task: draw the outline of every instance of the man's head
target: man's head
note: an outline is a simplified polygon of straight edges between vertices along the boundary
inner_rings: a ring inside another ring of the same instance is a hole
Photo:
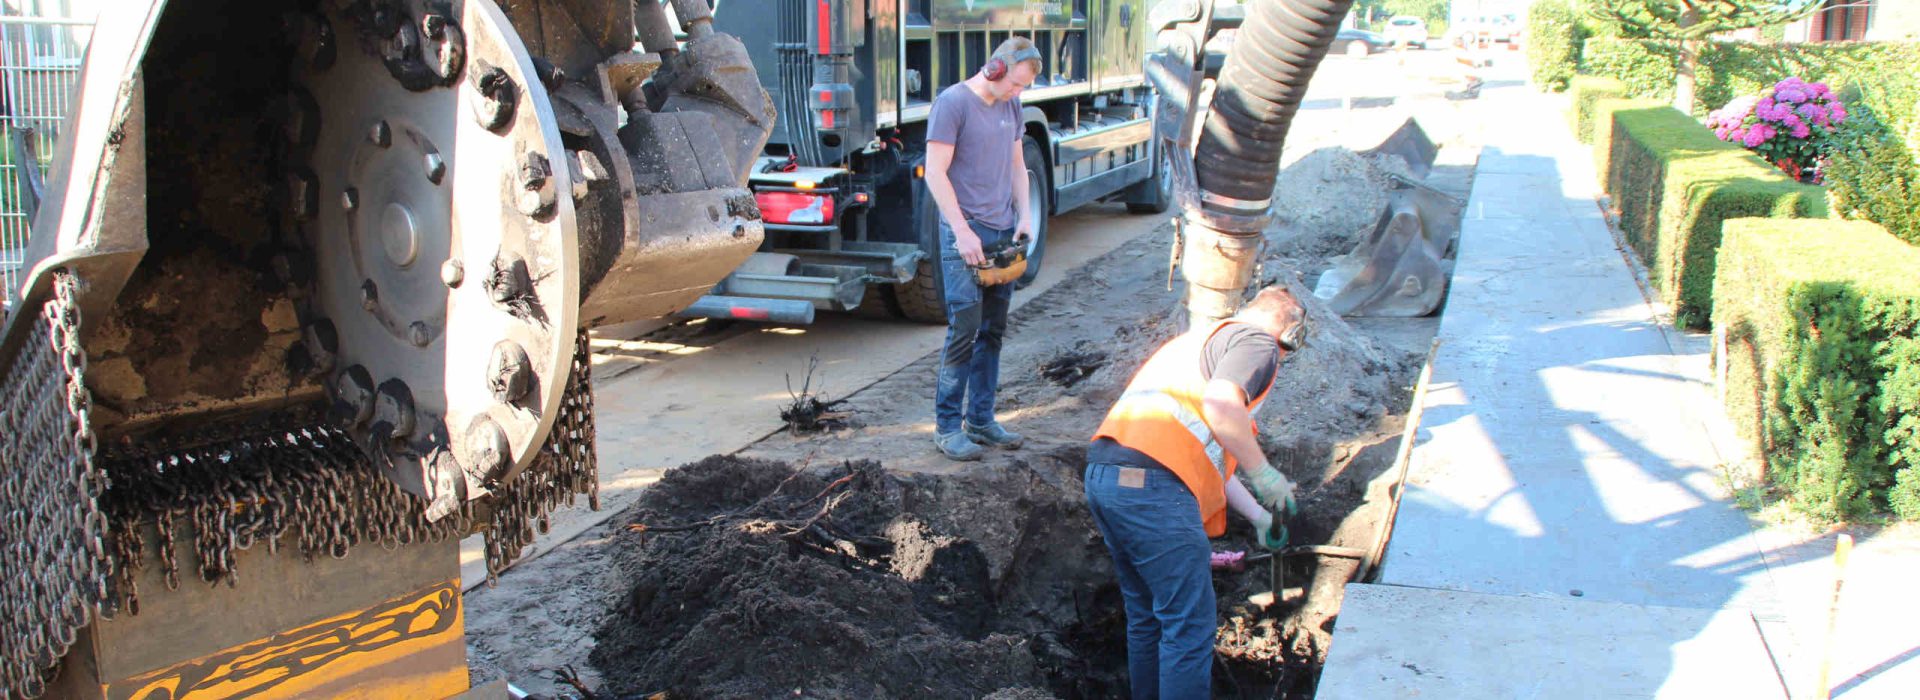
[[[1304,343],[1306,314],[1305,309],[1284,284],[1275,284],[1262,289],[1234,315],[1234,319],[1261,327],[1289,350],[1297,349]]]
[[[1030,39],[1023,37],[1011,37],[998,46],[982,70],[982,77],[987,79],[987,86],[996,101],[1013,99],[1034,82],[1035,78],[1041,69],[1041,54]],[[996,60],[1005,68],[996,80],[991,71]]]

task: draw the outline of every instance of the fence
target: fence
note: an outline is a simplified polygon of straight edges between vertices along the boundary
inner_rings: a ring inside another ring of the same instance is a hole
[[[43,182],[62,126],[71,105],[85,46],[93,22],[85,20],[8,16],[0,16],[0,278],[4,278],[5,302],[10,309],[18,289],[30,223],[28,209],[41,193],[35,188]]]

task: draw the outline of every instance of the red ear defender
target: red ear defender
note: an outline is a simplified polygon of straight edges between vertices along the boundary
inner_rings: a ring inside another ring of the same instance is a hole
[[[982,69],[984,77],[990,81],[997,81],[1003,78],[1007,71],[1006,63],[1001,59],[996,57],[989,60]]]
[[[990,81],[997,81],[1005,77],[1009,68],[1009,62],[999,57],[993,57],[982,68],[983,77]],[[1029,60],[1042,60],[1042,55],[1037,48],[1027,47],[1014,52],[1011,58],[1012,63],[1016,63]]]

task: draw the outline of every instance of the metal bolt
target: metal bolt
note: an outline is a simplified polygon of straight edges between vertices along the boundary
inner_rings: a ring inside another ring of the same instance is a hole
[[[378,291],[377,286],[373,280],[369,279],[364,281],[361,287],[361,304],[364,310],[371,312],[375,311],[378,307]]]
[[[475,71],[470,72],[469,85],[474,89],[468,100],[476,120],[484,128],[497,132],[507,125],[513,114],[519,91],[516,83],[504,70],[476,59]]]
[[[493,302],[505,304],[514,301],[525,295],[530,282],[530,278],[525,261],[512,254],[503,254],[494,260],[492,273],[484,282]]]
[[[288,187],[289,207],[292,214],[297,220],[309,220],[316,215],[317,183],[312,173],[301,167],[291,172],[288,177]]]
[[[357,426],[366,423],[372,416],[374,409],[374,386],[369,373],[363,366],[355,365],[341,372],[336,378],[334,385],[335,408],[339,415],[347,420],[350,426]]]
[[[379,385],[373,419],[376,425],[384,424],[387,428],[388,436],[394,438],[405,438],[412,434],[416,425],[416,412],[409,388],[400,379],[390,379]]]
[[[303,328],[303,340],[314,365],[313,371],[318,374],[324,374],[333,371],[338,353],[338,335],[335,327],[328,319],[317,319]]]
[[[332,66],[337,58],[333,32],[330,22],[322,15],[315,13],[306,13],[300,20],[305,30],[300,39],[304,55],[310,68],[316,71],[323,71]]]
[[[443,179],[446,169],[445,162],[441,155],[435,152],[428,152],[424,158],[425,173],[428,179],[435,184],[439,184]]]
[[[487,381],[495,400],[505,403],[517,401],[527,393],[533,380],[533,374],[527,352],[517,343],[510,340],[501,340],[493,347],[487,370]]]
[[[377,122],[369,129],[368,138],[369,142],[377,146],[384,148],[391,145],[391,128],[386,121],[382,120]]]
[[[348,211],[353,211],[357,209],[359,204],[359,197],[357,188],[349,187],[343,191],[341,203],[344,209]]]
[[[494,477],[506,466],[511,447],[504,431],[490,417],[480,416],[471,424],[462,443],[462,450],[466,469],[470,472],[479,474],[486,478]]]
[[[417,347],[425,347],[432,341],[431,332],[427,325],[424,322],[416,321],[409,325],[409,339],[412,344]]]
[[[519,174],[522,192],[516,197],[521,213],[531,216],[537,216],[548,212],[554,204],[552,189],[549,185],[553,173],[551,163],[544,154],[537,152],[528,152],[522,155],[519,166]]]
[[[441,278],[448,288],[458,288],[464,280],[464,265],[458,260],[450,259],[442,263],[441,270]]]

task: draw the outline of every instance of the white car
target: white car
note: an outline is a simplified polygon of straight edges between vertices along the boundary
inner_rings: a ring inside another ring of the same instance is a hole
[[[1405,45],[1417,48],[1424,48],[1430,37],[1425,22],[1420,17],[1404,16],[1394,16],[1388,20],[1381,33],[1391,42],[1396,45]]]

